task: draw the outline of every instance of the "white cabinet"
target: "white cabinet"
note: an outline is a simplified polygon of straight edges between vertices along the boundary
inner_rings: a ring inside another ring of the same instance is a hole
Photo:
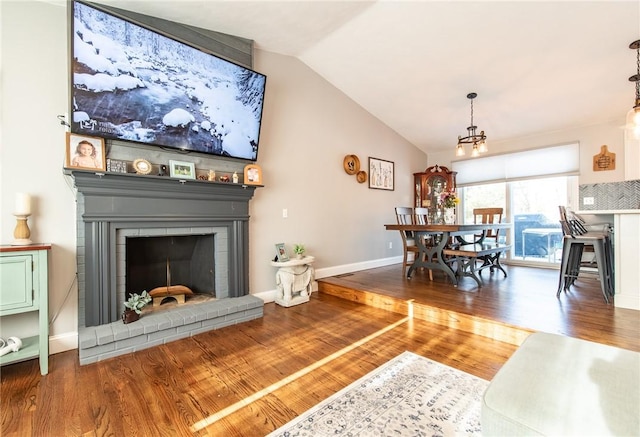
[[[614,306],[629,309],[640,310],[640,275],[640,210],[602,210],[594,211],[590,210],[578,211],[582,215],[609,216],[613,215],[614,235],[613,243],[614,247],[614,280],[615,286]]]
[[[48,255],[51,245],[45,244],[24,246],[0,246],[0,317],[24,314],[31,312],[38,312],[38,335],[22,338],[14,333],[7,333],[7,335],[20,337],[22,342],[20,350],[0,357],[0,361],[2,365],[39,357],[41,374],[44,375],[48,373]]]

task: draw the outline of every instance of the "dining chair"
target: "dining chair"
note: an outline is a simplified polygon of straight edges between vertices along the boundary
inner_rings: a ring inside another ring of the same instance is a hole
[[[585,274],[590,273],[583,267],[595,267],[600,283],[605,302],[609,303],[609,297],[613,297],[614,293],[613,264],[613,248],[608,230],[596,231],[589,231],[585,222],[575,215],[564,206],[559,206],[560,219],[563,235],[562,259],[560,268],[557,294],[559,298],[562,290],[567,291],[576,281],[581,273]],[[587,251],[592,251],[595,256],[591,262],[583,262],[583,253]]]
[[[474,224],[483,224],[502,223],[503,208],[493,207],[487,208],[473,208]],[[492,242],[499,243],[499,229],[490,229],[485,231],[483,242]],[[482,266],[491,265],[490,272],[493,273],[495,269],[493,265],[492,255],[488,255],[483,257],[478,257],[477,261],[482,263]],[[481,239],[483,234],[474,234],[475,240]],[[498,254],[499,257],[502,254]]]
[[[426,208],[418,208],[414,209],[410,207],[395,207],[397,222],[399,224],[428,224],[428,212]],[[409,261],[414,261],[418,255],[419,249],[416,244],[414,232],[408,231],[400,231],[403,243],[403,266],[402,273],[405,274],[407,266],[409,266]],[[433,280],[432,270],[429,270],[429,276],[430,280]],[[412,259],[409,260],[409,254],[412,253]],[[428,242],[424,242],[424,244],[429,244]]]
[[[409,259],[409,253],[413,254],[413,258],[411,261],[415,260],[418,252],[418,247],[416,246],[415,239],[413,232],[400,230],[400,232],[403,244],[403,276],[405,273]],[[409,207],[396,207],[395,210],[397,223],[401,225],[409,225],[415,223],[414,212],[413,208]]]
[[[492,207],[490,208],[477,208],[473,209],[474,224],[484,224],[501,223],[503,215],[503,208]],[[500,229],[491,229],[486,232],[485,239],[492,241],[498,242]],[[476,236],[481,238],[481,234]]]
[[[414,215],[415,223],[418,224],[429,224],[429,209],[424,207],[416,207],[414,210]]]
[[[424,207],[416,207],[414,210],[414,220],[415,224],[422,224],[424,225],[429,224],[429,209]],[[433,236],[428,236],[423,243],[425,245],[433,245],[435,244]],[[433,282],[433,271],[429,268],[429,279]]]

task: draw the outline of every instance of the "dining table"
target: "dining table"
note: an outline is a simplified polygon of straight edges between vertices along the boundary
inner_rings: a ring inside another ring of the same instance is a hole
[[[455,271],[445,258],[442,252],[453,244],[468,244],[473,243],[482,244],[489,230],[510,229],[511,223],[489,223],[487,224],[385,224],[385,229],[412,233],[419,251],[407,272],[407,278],[410,278],[415,270],[422,267],[434,270],[442,270],[452,281],[455,287],[459,283]]]

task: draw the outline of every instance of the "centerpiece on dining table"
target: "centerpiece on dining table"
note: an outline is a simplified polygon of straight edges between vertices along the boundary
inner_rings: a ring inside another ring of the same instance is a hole
[[[455,191],[445,191],[440,194],[439,200],[439,204],[442,209],[443,213],[443,218],[444,224],[455,224],[455,210],[456,206],[460,201]]]

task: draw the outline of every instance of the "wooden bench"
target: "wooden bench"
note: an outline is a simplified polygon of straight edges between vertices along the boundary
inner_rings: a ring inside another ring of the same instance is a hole
[[[473,243],[465,244],[443,249],[443,255],[447,257],[447,262],[451,264],[456,264],[456,276],[471,276],[477,283],[480,288],[482,284],[481,278],[475,272],[481,273],[483,269],[489,268],[491,272],[498,268],[507,278],[507,273],[499,262],[502,254],[511,248],[511,245],[493,242],[484,242],[482,243]],[[479,260],[483,262],[480,266],[476,265]]]

